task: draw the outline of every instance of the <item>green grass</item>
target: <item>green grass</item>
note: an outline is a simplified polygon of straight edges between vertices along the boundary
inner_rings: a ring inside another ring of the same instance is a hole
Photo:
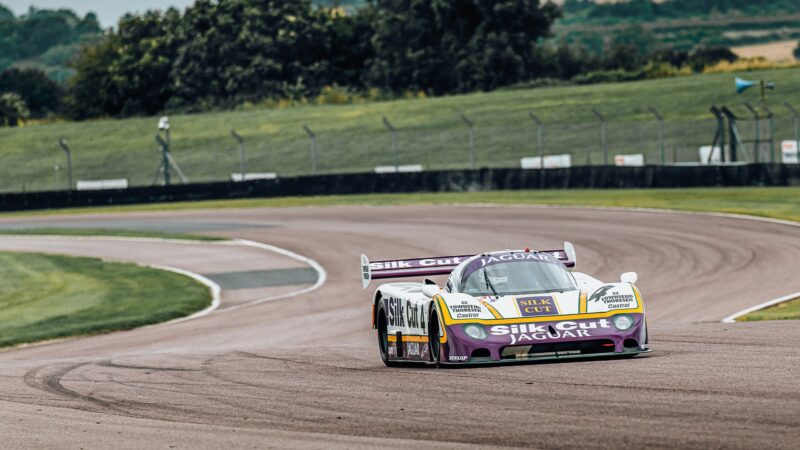
[[[609,117],[608,136],[611,157],[616,153],[645,153],[649,162],[658,161],[657,127],[646,107],[657,107],[667,119],[665,131],[668,158],[696,162],[698,146],[711,144],[716,125],[707,109],[713,104],[727,104],[747,118],[744,101],[758,102],[756,91],[738,97],[733,90],[733,74],[713,74],[627,83],[512,90],[456,96],[348,105],[303,106],[281,109],[260,109],[172,116],[172,153],[191,182],[226,180],[232,172],[238,172],[238,154],[230,130],[235,129],[246,139],[248,172],[273,171],[284,177],[310,172],[310,142],[301,125],[307,124],[319,135],[319,173],[370,171],[377,165],[393,163],[390,137],[380,118],[386,115],[398,129],[399,163],[420,163],[429,169],[463,168],[469,164],[468,131],[458,114],[463,112],[476,123],[476,160],[479,167],[518,167],[520,157],[536,155],[536,130],[527,114],[532,109],[547,125],[543,133],[546,154],[572,153],[575,165],[602,162],[599,124],[590,109],[597,108]],[[151,185],[160,157],[154,141],[157,117],[26,126],[18,129],[0,128],[0,191],[64,189],[66,182],[64,153],[58,145],[58,138],[66,138],[73,152],[74,179],[128,178],[132,185]],[[738,74],[750,79],[764,78],[776,83],[778,90],[769,93],[777,120],[775,126],[777,139],[793,138],[793,128],[783,100],[800,107],[800,68]],[[747,140],[753,125],[743,121],[739,130]]]
[[[0,253],[0,347],[79,335],[95,334],[127,329],[186,316],[209,305],[211,296],[205,286],[185,276],[130,264],[105,262],[98,259],[36,254]]]
[[[351,205],[382,206],[424,204],[467,204],[480,203],[534,205],[573,205],[656,208],[695,211],[709,211],[744,214],[787,220],[800,221],[800,187],[770,188],[747,188],[640,189],[598,190],[535,190],[450,193],[381,194],[295,197],[265,198],[148,204],[5,213],[1,216],[23,216],[38,215],[156,211],[173,211],[202,209],[304,207]]]
[[[800,299],[796,299],[791,301],[783,303],[758,311],[749,314],[737,319],[737,321],[745,322],[750,321],[777,320],[795,320],[800,319]]]
[[[25,228],[21,229],[0,229],[0,235],[46,235],[69,236],[96,236],[119,237],[152,238],[184,240],[215,241],[224,240],[223,238],[212,236],[166,232],[117,229],[89,228]]]

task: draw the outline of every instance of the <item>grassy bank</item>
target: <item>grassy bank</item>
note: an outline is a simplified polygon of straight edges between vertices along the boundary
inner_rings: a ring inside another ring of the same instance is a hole
[[[0,235],[26,235],[39,236],[46,235],[69,236],[89,236],[149,238],[183,240],[216,241],[224,239],[212,236],[165,232],[132,230],[118,229],[88,228],[21,228],[19,229],[0,229]]]
[[[392,164],[391,138],[380,117],[386,116],[398,130],[399,163],[422,164],[429,169],[465,168],[469,164],[468,130],[458,113],[463,113],[476,123],[476,164],[480,167],[518,166],[520,157],[537,154],[536,129],[527,112],[532,110],[545,122],[544,147],[546,154],[573,154],[573,164],[601,163],[600,125],[591,108],[596,108],[608,117],[608,141],[612,158],[615,153],[645,153],[648,162],[658,162],[660,153],[657,141],[658,127],[647,106],[656,107],[667,119],[665,131],[668,160],[697,161],[697,146],[711,144],[716,124],[708,110],[712,104],[730,106],[743,117],[751,117],[743,107],[745,101],[758,102],[757,92],[735,95],[732,74],[715,74],[625,83],[510,90],[456,96],[346,105],[300,106],[283,109],[263,109],[171,116],[172,153],[191,182],[229,179],[230,174],[239,170],[237,145],[229,133],[232,128],[245,138],[248,172],[276,172],[283,177],[310,172],[310,140],[301,127],[306,124],[318,135],[318,169],[321,174],[371,170],[377,165]],[[66,184],[65,156],[57,141],[65,137],[73,152],[74,179],[128,178],[133,185],[151,185],[160,157],[154,141],[157,119],[152,117],[29,126],[17,129],[0,128],[0,191],[63,189]],[[781,104],[785,100],[800,108],[800,68],[739,74],[750,79],[767,78],[778,86],[772,108],[778,119],[774,125],[778,139],[792,139],[793,131],[788,112]],[[753,127],[743,121],[740,130],[745,140]]]
[[[102,333],[156,323],[188,315],[209,305],[210,295],[206,287],[185,276],[129,264],[104,262],[98,259],[21,253],[0,253],[0,347],[71,336]]]
[[[746,214],[786,220],[800,221],[800,187],[781,188],[708,188],[674,189],[576,190],[537,190],[446,193],[348,195],[268,198],[147,204],[6,213],[1,216],[28,216],[62,214],[79,214],[148,211],[173,211],[202,209],[304,207],[321,207],[347,205],[383,206],[423,204],[473,204],[477,203],[519,205],[564,205],[654,208]]]

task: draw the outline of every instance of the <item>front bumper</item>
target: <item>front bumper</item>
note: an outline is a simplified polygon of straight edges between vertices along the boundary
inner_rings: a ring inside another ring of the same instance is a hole
[[[446,327],[446,342],[441,345],[440,363],[449,364],[503,363],[617,356],[631,356],[649,351],[649,345],[644,314],[626,314],[634,319],[634,324],[628,330],[620,330],[615,327],[611,318],[561,321],[507,323],[498,325],[476,324],[484,329],[487,339],[476,339],[467,335],[464,330],[465,324],[454,324]]]

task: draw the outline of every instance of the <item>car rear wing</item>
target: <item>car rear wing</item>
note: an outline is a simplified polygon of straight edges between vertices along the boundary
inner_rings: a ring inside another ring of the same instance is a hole
[[[362,285],[365,290],[373,279],[378,279],[445,275],[450,274],[453,268],[475,255],[449,256],[396,260],[391,260],[370,262],[366,255],[361,254]]]
[[[373,279],[399,278],[410,277],[419,277],[450,274],[453,268],[475,255],[446,256],[411,259],[377,261],[371,262],[366,255],[362,254],[361,258],[362,285],[365,290]],[[548,253],[560,260],[565,266],[571,269],[575,267],[576,261],[574,246],[568,242],[564,242],[564,249],[556,250],[539,251],[538,253]]]

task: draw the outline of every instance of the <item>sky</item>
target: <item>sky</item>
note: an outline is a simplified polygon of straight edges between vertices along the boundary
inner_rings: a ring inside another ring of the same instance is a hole
[[[143,12],[149,9],[158,9],[163,10],[173,6],[182,9],[194,3],[194,0],[74,0],[0,0],[0,4],[7,6],[17,15],[27,12],[30,6],[42,9],[59,9],[64,8],[74,10],[81,16],[91,11],[97,14],[102,27],[106,28],[115,26],[118,18],[122,16],[127,12]]]

